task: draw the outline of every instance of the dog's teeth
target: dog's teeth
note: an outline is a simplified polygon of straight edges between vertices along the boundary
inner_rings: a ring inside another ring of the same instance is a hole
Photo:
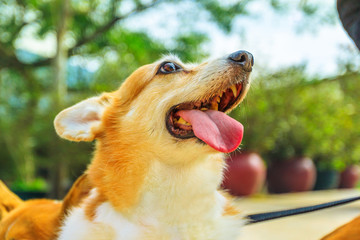
[[[219,96],[221,98],[222,97],[224,92],[221,92]]]
[[[209,109],[214,110],[218,111],[218,103],[214,102],[211,103],[211,108]]]
[[[221,96],[217,96],[216,98],[216,102],[219,103],[220,103],[221,98],[219,97]]]
[[[209,109],[207,108],[202,108],[199,110],[206,111]]]
[[[234,97],[237,97],[237,89],[235,85],[233,85],[229,88],[232,90]]]
[[[187,122],[182,118],[180,117],[178,121],[177,122],[177,123],[185,125],[189,125],[191,124]]]

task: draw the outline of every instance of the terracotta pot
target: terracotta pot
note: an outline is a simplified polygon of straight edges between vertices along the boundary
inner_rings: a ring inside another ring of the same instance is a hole
[[[252,152],[248,152],[242,153],[237,152],[231,154],[226,160],[228,167],[224,174],[223,188],[228,189],[230,193],[236,196],[245,196],[253,194],[257,192],[261,189],[264,184],[266,176],[266,168],[264,163],[260,156],[256,153]]]
[[[324,190],[337,188],[339,184],[340,175],[338,171],[334,170],[318,170],[317,173],[317,177],[316,182],[314,188],[314,190]]]
[[[312,189],[314,185],[316,177],[316,170],[315,166],[313,162],[310,158],[304,157],[295,157],[286,161],[273,163],[269,169],[268,174],[268,189],[270,193],[282,193],[295,192],[308,191]]]
[[[339,188],[355,188],[360,178],[360,167],[357,165],[352,165],[350,166],[349,166],[341,173],[340,178]]]

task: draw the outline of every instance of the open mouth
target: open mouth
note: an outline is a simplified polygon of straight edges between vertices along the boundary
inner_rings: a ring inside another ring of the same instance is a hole
[[[166,117],[166,125],[168,130],[171,135],[177,138],[184,139],[195,137],[200,139],[217,150],[227,152],[233,148],[233,146],[226,147],[227,150],[223,149],[220,145],[229,145],[231,134],[240,133],[242,138],[242,125],[225,114],[227,110],[231,109],[240,102],[242,94],[245,85],[241,82],[233,85],[225,90],[220,91],[212,96],[196,102],[186,102],[171,107]],[[231,133],[232,129],[225,129],[228,128],[235,128],[235,132]],[[230,145],[239,144],[237,140],[236,143],[231,143]]]

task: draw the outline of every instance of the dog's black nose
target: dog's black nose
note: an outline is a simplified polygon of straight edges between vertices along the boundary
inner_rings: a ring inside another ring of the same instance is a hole
[[[229,55],[228,59],[239,64],[243,66],[244,70],[250,72],[252,69],[253,64],[254,66],[254,59],[252,54],[246,51],[242,50],[240,50]]]

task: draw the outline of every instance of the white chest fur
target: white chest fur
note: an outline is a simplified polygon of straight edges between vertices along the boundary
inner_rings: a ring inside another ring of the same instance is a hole
[[[224,239],[228,240],[235,239],[238,235],[242,222],[239,217],[223,216],[226,199],[216,189],[221,181],[221,175],[213,173],[223,167],[221,162],[217,162],[212,159],[202,164],[183,167],[166,166],[159,163],[153,165],[143,187],[143,191],[138,204],[131,212],[130,216],[117,212],[109,202],[103,203],[97,207],[95,219],[91,222],[86,219],[83,208],[76,208],[66,220],[60,236],[59,240],[76,239],[97,240],[101,239],[126,240],[152,239],[181,240],[194,239],[198,240],[215,239]]]

